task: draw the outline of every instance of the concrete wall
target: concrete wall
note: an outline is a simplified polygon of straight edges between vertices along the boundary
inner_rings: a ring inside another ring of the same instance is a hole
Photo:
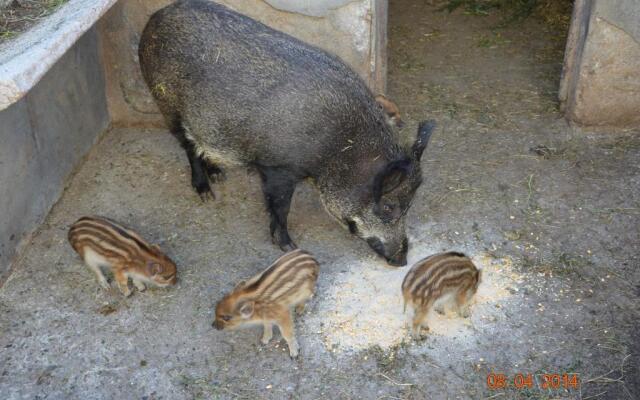
[[[315,0],[311,1],[291,0],[217,0],[236,10],[271,26],[338,55],[350,65],[377,91],[384,92],[386,59],[380,56],[387,49],[375,43],[386,43],[386,0]],[[137,48],[141,32],[149,17],[156,10],[172,2],[171,0],[120,0],[98,24],[104,40],[103,52],[105,60],[109,106],[114,125],[125,126],[157,126],[164,124],[143,80],[138,65]],[[382,29],[374,29],[380,20]]]
[[[25,97],[0,112],[0,278],[6,274],[9,264],[22,240],[27,237],[43,220],[64,189],[65,180],[108,125],[109,119],[104,88],[105,84],[97,30],[91,29],[55,64]]]
[[[567,44],[567,49],[560,91],[560,101],[568,119],[581,125],[600,126],[640,127],[640,2],[636,0],[576,0],[571,30]]]

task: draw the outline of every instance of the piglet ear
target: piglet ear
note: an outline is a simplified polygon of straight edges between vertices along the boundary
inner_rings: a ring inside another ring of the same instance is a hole
[[[435,120],[428,120],[420,123],[418,128],[417,137],[415,142],[412,147],[412,153],[415,160],[419,161],[423,153],[436,126]]]
[[[151,261],[150,260],[147,264],[147,268],[150,274],[153,275],[157,275],[163,272],[163,268],[162,267],[159,263]]]
[[[253,314],[254,310],[254,302],[252,301],[247,301],[240,304],[239,311],[242,318],[246,319],[250,318]]]

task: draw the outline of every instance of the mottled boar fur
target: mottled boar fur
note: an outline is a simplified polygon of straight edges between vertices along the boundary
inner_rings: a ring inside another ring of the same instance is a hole
[[[220,176],[223,166],[250,166],[259,170],[271,223],[271,233],[275,243],[286,251],[296,247],[287,232],[287,216],[296,183],[308,178],[317,187],[326,210],[353,233],[365,240],[392,265],[405,265],[408,243],[405,233],[405,214],[421,181],[420,158],[434,127],[434,123],[422,123],[414,146],[403,147],[387,121],[384,111],[360,77],[336,57],[218,4],[203,0],[180,0],[152,15],[141,37],[139,53],[143,75],[172,131],[186,150],[192,168],[192,185],[203,197],[211,190],[209,181]]]

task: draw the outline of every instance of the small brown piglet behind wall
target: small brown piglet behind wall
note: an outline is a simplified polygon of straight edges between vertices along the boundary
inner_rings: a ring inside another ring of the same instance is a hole
[[[290,356],[294,358],[298,356],[299,348],[296,338],[292,312],[294,308],[300,314],[304,308],[304,303],[313,296],[319,269],[317,261],[307,252],[297,249],[283,255],[264,271],[245,282],[238,284],[234,290],[219,301],[216,307],[214,326],[217,330],[231,329],[249,325],[262,324],[264,329],[261,343],[266,344],[272,339],[272,328],[273,324],[278,326],[289,347]]]
[[[85,263],[96,275],[99,283],[103,288],[108,289],[109,284],[100,268],[111,269],[121,292],[128,297],[131,293],[127,282],[131,277],[134,284],[139,291],[146,290],[146,284],[162,287],[176,284],[176,266],[172,260],[164,254],[158,246],[149,244],[136,233],[109,219],[97,216],[86,216],[81,218],[72,225],[68,234],[69,243],[82,258]]]
[[[413,337],[419,337],[421,328],[429,328],[426,324],[426,318],[429,312],[433,308],[440,310],[452,305],[454,310],[461,316],[469,317],[469,302],[477,290],[481,277],[481,271],[477,269],[471,260],[462,253],[454,252],[447,252],[433,255],[422,260],[413,265],[403,281],[402,286],[405,308],[408,303],[414,308],[414,314],[412,328]]]

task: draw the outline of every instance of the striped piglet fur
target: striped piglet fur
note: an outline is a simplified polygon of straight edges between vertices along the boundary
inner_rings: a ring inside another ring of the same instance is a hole
[[[272,329],[274,324],[278,326],[289,347],[290,356],[294,358],[298,356],[299,346],[296,339],[292,313],[294,308],[299,313],[303,312],[305,302],[313,296],[319,269],[317,261],[307,252],[297,249],[283,255],[264,271],[247,281],[239,283],[233,291],[217,303],[216,310],[216,318],[213,325],[217,330],[232,329],[245,325],[256,324],[263,324],[262,344],[267,344],[273,336]]]
[[[419,336],[421,328],[427,328],[426,318],[430,310],[434,308],[441,311],[448,306],[453,305],[453,309],[461,316],[468,317],[469,313],[469,302],[477,290],[481,277],[481,272],[466,255],[456,252],[446,252],[430,256],[414,264],[404,279],[402,285],[402,291],[404,299],[405,309],[407,304],[413,306],[414,312],[412,330],[413,336]]]
[[[100,268],[105,268],[111,270],[121,292],[128,297],[131,293],[127,281],[132,278],[134,285],[141,291],[145,290],[147,284],[163,287],[175,284],[176,280],[176,266],[171,259],[164,254],[158,246],[149,244],[137,234],[131,230],[107,218],[96,216],[85,216],[76,221],[71,227],[68,234],[69,242],[85,263],[96,275],[99,283],[105,289],[109,289],[109,284]]]

